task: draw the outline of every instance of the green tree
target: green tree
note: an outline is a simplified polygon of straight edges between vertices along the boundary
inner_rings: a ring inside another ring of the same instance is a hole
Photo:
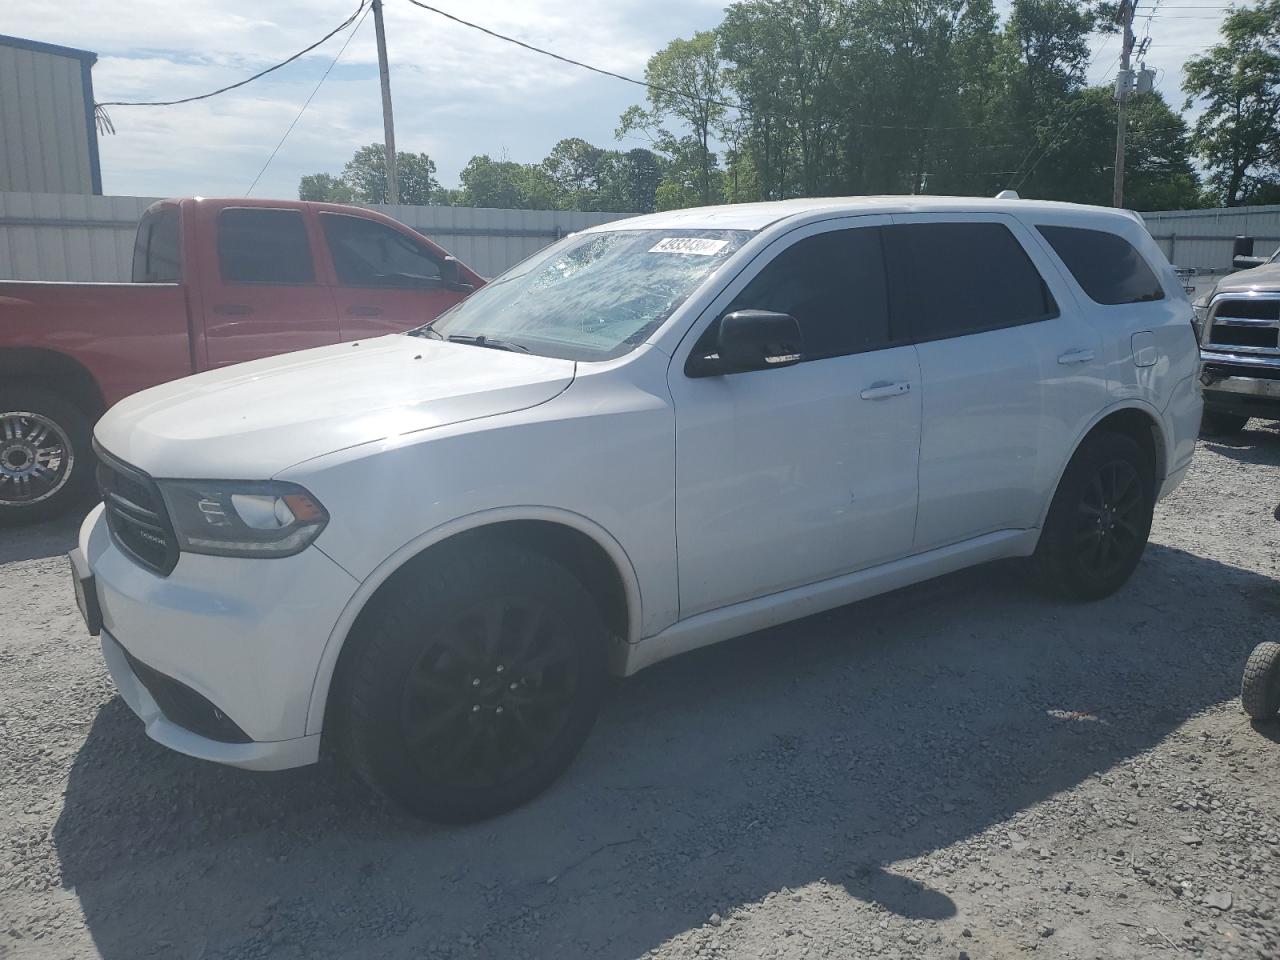
[[[1194,125],[1191,144],[1209,172],[1208,180],[1216,199],[1229,207],[1275,197],[1280,176],[1280,0],[1264,0],[1255,7],[1233,8],[1221,26],[1222,42],[1186,62],[1184,88],[1187,97],[1184,110],[1199,102],[1205,109]]]
[[[385,152],[382,144],[370,144],[357,150],[350,161],[344,166],[342,179],[352,186],[359,198],[367,202],[388,203]],[[436,164],[424,153],[399,152],[395,154],[399,200],[402,204],[425,205],[433,203],[440,186],[436,176]]]
[[[720,60],[716,32],[703,30],[689,39],[676,39],[650,58],[646,66],[645,80],[649,85],[647,109],[637,106],[629,107],[620,118],[618,137],[640,130],[649,137],[657,151],[666,155],[679,174],[671,181],[684,193],[691,177],[700,201],[705,204],[717,200],[715,171],[718,159],[711,148],[712,137],[725,115],[725,90],[723,66]],[[672,120],[678,121],[689,131],[684,134],[675,133],[666,125]]]
[[[300,200],[350,203],[357,199],[354,190],[343,180],[326,173],[304,175],[299,182],[298,195]]]
[[[495,160],[487,155],[477,155],[472,157],[460,174],[461,188],[460,205],[512,209],[556,209],[557,185],[541,164],[522,164],[508,160]]]

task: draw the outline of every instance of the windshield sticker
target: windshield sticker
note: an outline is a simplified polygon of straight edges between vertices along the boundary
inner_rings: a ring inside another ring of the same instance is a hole
[[[675,253],[702,256],[711,256],[717,254],[728,245],[729,240],[686,237],[668,237],[662,239],[649,250],[650,253]]]

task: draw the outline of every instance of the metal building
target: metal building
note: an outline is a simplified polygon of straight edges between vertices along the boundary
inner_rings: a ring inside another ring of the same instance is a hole
[[[102,194],[102,188],[91,72],[98,55],[87,51],[8,36],[0,35],[0,191],[70,194]]]

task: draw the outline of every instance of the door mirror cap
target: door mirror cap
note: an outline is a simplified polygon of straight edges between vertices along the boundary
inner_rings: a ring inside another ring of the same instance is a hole
[[[454,256],[446,256],[440,266],[441,280],[444,287],[451,291],[469,293],[475,290],[475,286],[465,278],[462,272],[460,262]]]
[[[789,366],[800,362],[803,358],[803,337],[797,320],[789,314],[760,310],[747,309],[734,311],[721,318],[717,342],[717,349],[722,372],[743,372]]]
[[[1246,270],[1255,268],[1263,265],[1268,262],[1268,258],[1242,255],[1238,255],[1233,258],[1233,267],[1237,270]]]

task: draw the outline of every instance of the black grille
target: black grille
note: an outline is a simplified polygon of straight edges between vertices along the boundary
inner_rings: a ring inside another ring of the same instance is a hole
[[[178,681],[142,663],[121,647],[135,675],[151,695],[162,712],[168,720],[200,736],[225,743],[246,743],[252,740],[230,718],[205,697]]]
[[[147,474],[112,457],[98,447],[98,484],[103,498],[108,526],[117,545],[134,560],[145,567],[163,575],[168,575],[176,565],[179,553],[176,539],[158,487]]]
[[[1280,355],[1280,299],[1273,296],[1245,296],[1228,294],[1214,299],[1210,312],[1210,327],[1205,345],[1210,350],[1217,348],[1229,353],[1272,355]]]

